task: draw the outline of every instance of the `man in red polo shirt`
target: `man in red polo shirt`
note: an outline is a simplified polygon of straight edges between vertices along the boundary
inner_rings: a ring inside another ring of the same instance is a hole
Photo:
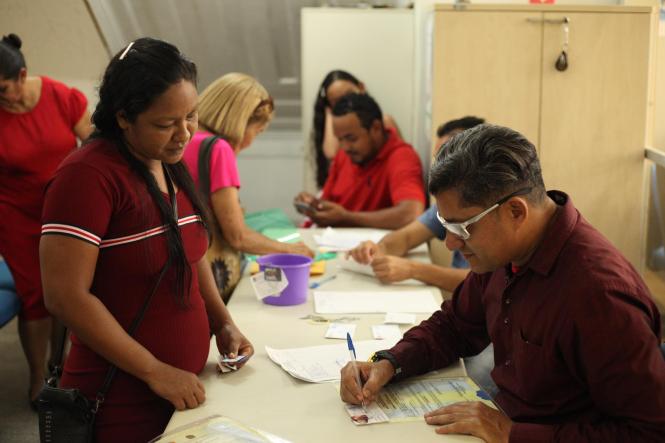
[[[293,203],[300,212],[307,215],[319,226],[358,226],[391,229],[397,229],[415,220],[424,211],[425,197],[421,163],[414,149],[398,136],[395,129],[384,127],[380,107],[368,94],[350,94],[341,98],[333,109],[333,132],[340,142],[340,149],[334,159],[320,200],[305,192],[299,194]]]

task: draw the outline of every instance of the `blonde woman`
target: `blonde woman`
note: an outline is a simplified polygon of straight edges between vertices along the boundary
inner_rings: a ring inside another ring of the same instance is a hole
[[[229,73],[217,79],[205,89],[199,98],[199,129],[185,149],[184,160],[198,188],[208,180],[209,184],[203,191],[211,197],[209,201],[215,220],[221,229],[215,229],[214,236],[219,248],[214,245],[208,255],[219,289],[227,300],[239,278],[239,260],[233,251],[255,254],[278,253],[293,253],[313,256],[313,252],[303,243],[288,244],[275,241],[245,226],[243,212],[237,195],[240,184],[236,155],[251,145],[255,137],[264,131],[272,119],[274,108],[272,99],[266,90],[256,79],[241,73]],[[200,160],[209,166],[209,177],[199,178]],[[201,148],[212,141],[210,136],[219,136],[210,147],[209,155],[201,156]],[[215,250],[220,248],[227,252],[221,254]]]

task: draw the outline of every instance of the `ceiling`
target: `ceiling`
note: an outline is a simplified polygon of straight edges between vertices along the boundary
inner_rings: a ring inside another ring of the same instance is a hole
[[[257,78],[274,97],[276,105],[276,117],[271,125],[272,130],[300,130],[300,11],[302,7],[323,6],[351,7],[373,5],[380,2],[301,0],[145,0],[87,0],[93,14],[112,54],[117,53],[131,41],[142,36],[150,36],[171,42],[198,65],[199,73],[199,88],[203,89],[216,78],[228,72],[244,72]],[[403,2],[394,1],[385,3],[399,4]]]

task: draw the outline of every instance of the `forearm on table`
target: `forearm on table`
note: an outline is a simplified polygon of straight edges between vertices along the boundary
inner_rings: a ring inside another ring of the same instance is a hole
[[[276,241],[265,236],[257,232],[246,226],[243,226],[239,240],[236,242],[237,250],[247,253],[260,255],[263,254],[289,251],[289,244]]]
[[[383,237],[378,244],[379,252],[385,255],[404,256],[408,252],[409,248],[404,235],[400,235],[401,230],[397,230],[390,233]]]
[[[417,219],[407,225],[386,235],[379,243],[382,252],[387,255],[404,256],[407,252],[434,237],[434,234],[422,223]]]
[[[236,187],[224,187],[214,192],[211,197],[212,206],[215,217],[220,227],[222,235],[228,244],[235,250],[252,254],[263,254],[273,252],[286,252],[288,248],[287,244],[275,241],[251,229],[245,224],[243,211],[238,201],[238,193]]]
[[[408,330],[397,344],[389,350],[396,358],[403,371],[394,378],[397,380],[421,374],[446,367],[456,362],[463,354],[463,332],[459,331],[456,327],[449,314],[440,310],[433,313],[429,319],[423,321],[418,325]]]
[[[375,211],[362,211],[356,212],[348,210],[345,225],[349,226],[366,227],[370,227],[382,229],[398,229],[413,221],[422,212],[423,204],[416,201],[402,201],[395,206]]]
[[[410,271],[412,278],[443,289],[449,292],[453,292],[458,285],[465,279],[469,271],[468,269],[458,269],[438,266],[428,263],[424,263],[411,260],[410,263],[411,270]]]

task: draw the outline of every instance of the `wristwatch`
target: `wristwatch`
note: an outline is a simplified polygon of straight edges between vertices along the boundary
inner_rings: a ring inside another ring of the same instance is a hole
[[[394,368],[394,377],[401,373],[402,370],[393,354],[386,350],[382,350],[374,353],[370,360],[373,362],[377,362],[383,360],[388,360]]]

